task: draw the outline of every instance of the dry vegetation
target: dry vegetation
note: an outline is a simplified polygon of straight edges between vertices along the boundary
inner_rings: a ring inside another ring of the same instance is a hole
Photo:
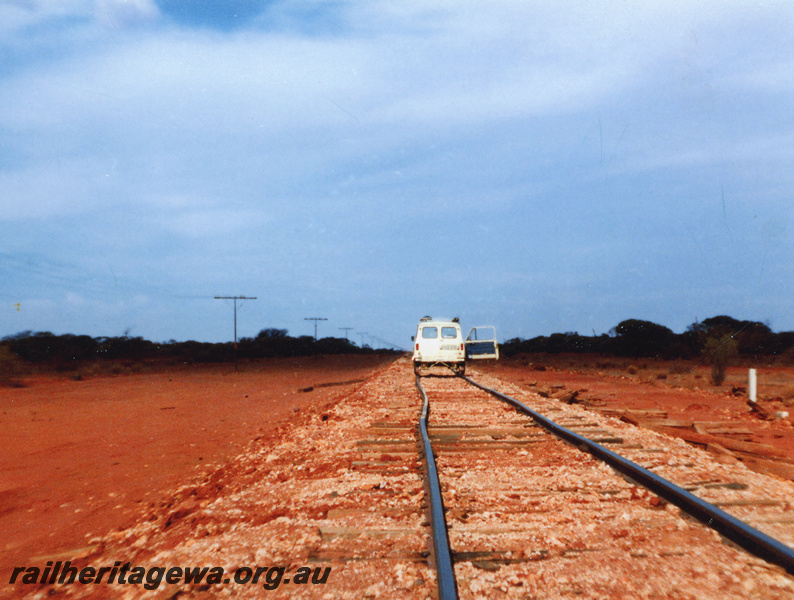
[[[753,359],[744,358],[727,367],[723,381],[719,384],[714,384],[710,375],[712,367],[703,359],[678,359],[668,360],[648,358],[607,357],[591,355],[556,354],[527,354],[510,358],[505,362],[524,366],[530,371],[542,372],[551,371],[567,371],[618,378],[627,378],[650,385],[690,390],[704,390],[720,394],[745,395],[747,390],[748,368],[756,368],[759,372],[759,390],[758,399],[762,401],[778,401],[787,406],[794,406],[794,366],[784,357]]]

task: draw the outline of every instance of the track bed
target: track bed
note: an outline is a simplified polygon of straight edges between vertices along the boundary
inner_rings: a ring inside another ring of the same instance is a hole
[[[423,406],[409,361],[402,358],[327,404],[300,411],[278,434],[275,442],[254,441],[246,452],[201,480],[170,492],[135,525],[100,539],[91,553],[63,558],[96,567],[129,561],[141,566],[223,566],[229,578],[240,567],[285,568],[283,581],[272,591],[250,584],[165,584],[153,592],[134,585],[16,586],[10,596],[89,598],[216,598],[400,598],[416,600],[439,597],[417,421]],[[572,446],[552,439],[529,419],[456,377],[422,377],[431,401],[430,432],[440,474],[458,589],[461,598],[794,598],[794,578],[782,569],[724,542],[722,537]],[[676,440],[522,390],[476,372],[472,378],[512,396],[559,422],[609,447],[725,509],[790,546],[794,543],[793,484],[748,471],[743,466],[717,464],[709,455]],[[294,581],[299,568],[331,569],[324,584],[301,584]]]
[[[420,380],[429,398],[431,410],[429,431],[436,457],[447,515],[448,531],[460,597],[659,598],[715,598],[778,597],[792,594],[792,579],[784,571],[724,542],[719,534],[682,514],[680,510],[620,475],[590,455],[552,436],[524,415],[457,377],[425,377]],[[683,486],[777,536],[790,539],[792,531],[790,505],[784,496],[772,497],[762,481],[707,464],[699,453],[672,441],[551,400],[513,390],[514,394],[559,424],[678,481]],[[474,375],[502,389],[504,383]]]

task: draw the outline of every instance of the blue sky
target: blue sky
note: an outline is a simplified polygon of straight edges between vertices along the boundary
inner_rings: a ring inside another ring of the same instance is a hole
[[[309,317],[325,317],[318,334],[343,336],[340,327],[354,327],[353,340],[406,346],[421,315],[459,316],[465,326],[495,325],[502,339],[571,331],[602,334],[626,318],[647,319],[680,331],[696,320],[721,314],[767,322],[775,331],[794,330],[794,222],[794,4],[787,1],[735,2],[395,1],[0,0],[0,337],[25,330],[112,336],[127,333],[155,340],[229,340],[232,334],[232,302],[212,299],[217,295],[257,296],[239,309],[239,336],[252,336],[265,327],[287,328],[292,335],[314,334]]]

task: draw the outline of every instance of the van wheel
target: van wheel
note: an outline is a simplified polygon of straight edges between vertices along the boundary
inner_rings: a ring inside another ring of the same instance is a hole
[[[459,375],[464,376],[465,374],[465,363],[460,363],[456,370],[456,371]]]

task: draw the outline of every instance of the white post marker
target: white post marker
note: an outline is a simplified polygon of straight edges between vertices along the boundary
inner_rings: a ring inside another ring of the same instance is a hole
[[[752,368],[748,370],[749,372],[748,393],[749,401],[756,403],[757,384],[756,369]]]

